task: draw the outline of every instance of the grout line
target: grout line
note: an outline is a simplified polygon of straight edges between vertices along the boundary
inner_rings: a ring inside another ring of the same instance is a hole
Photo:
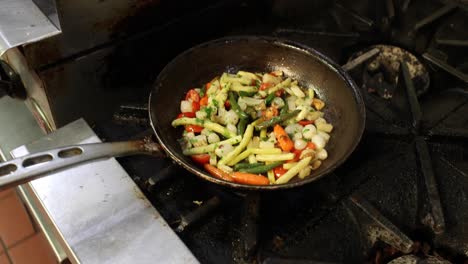
[[[6,196],[0,198],[0,202],[1,202],[6,199],[10,197],[12,194],[10,194]]]
[[[6,256],[10,264],[13,264],[13,262],[10,255],[9,254],[8,248],[7,248],[5,243],[3,241],[1,237],[0,238],[0,242],[1,246],[3,249],[4,253]]]
[[[19,196],[21,204],[21,205],[26,213],[29,221],[31,223],[34,234],[40,233],[39,232],[39,230],[36,221],[35,223],[35,219],[24,203],[24,202],[21,198],[21,196]]]
[[[23,209],[27,215],[28,219],[30,222],[34,231],[34,233],[38,233],[38,230],[36,222],[35,222],[33,217],[30,212],[26,207],[24,204],[24,201],[23,201],[15,188],[13,191],[15,192],[4,197],[0,198],[0,202],[7,199],[8,197],[9,199],[11,195],[17,195],[20,201],[20,205]]]
[[[23,242],[31,238],[36,235],[37,235],[37,233],[33,233],[23,238],[9,246],[7,249],[12,249],[14,248]],[[5,246],[6,248],[6,245]]]

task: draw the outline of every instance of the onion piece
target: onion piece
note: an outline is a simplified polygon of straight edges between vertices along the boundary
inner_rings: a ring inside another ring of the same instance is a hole
[[[314,143],[317,149],[323,149],[326,144],[326,143],[325,139],[321,136],[316,134],[312,137],[311,142]]]
[[[293,86],[290,88],[292,92],[293,92],[295,96],[302,98],[306,96],[305,95],[301,88],[300,88],[297,86]]]
[[[325,119],[321,117],[317,118],[314,122],[315,125],[317,126],[321,124],[325,124],[327,123]]]
[[[299,177],[299,178],[303,179],[308,176],[310,175],[311,171],[311,166],[308,166],[304,168],[304,169],[300,171],[298,175]]]
[[[234,147],[232,145],[228,144],[220,144],[215,150],[215,154],[219,157],[223,157],[225,156],[234,150]]]
[[[182,100],[184,101],[181,101],[180,105],[180,109],[182,113],[188,112],[192,112],[193,111],[192,104],[190,101]]]
[[[304,149],[307,145],[307,142],[302,139],[296,139],[294,142],[294,147],[296,150],[300,150]]]
[[[194,147],[198,147],[205,146],[208,144],[207,141],[207,139],[205,135],[201,135],[201,134],[199,135],[194,137],[190,139],[190,141]]]
[[[312,162],[311,167],[312,170],[316,170],[317,169],[321,166],[322,162],[320,160],[316,160]]]
[[[329,138],[330,140],[330,135],[328,133],[321,131],[317,131],[317,134],[323,137],[328,144]]]
[[[210,133],[207,137],[208,141],[210,144],[215,143],[220,141],[220,137],[215,133]]]
[[[327,159],[328,155],[327,151],[323,148],[324,149],[320,149],[317,153],[316,155],[319,160],[323,160]]]
[[[317,134],[317,130],[315,126],[313,124],[309,124],[305,126],[304,127],[302,130],[302,134],[305,139],[309,139],[310,140],[313,136],[313,135]]]

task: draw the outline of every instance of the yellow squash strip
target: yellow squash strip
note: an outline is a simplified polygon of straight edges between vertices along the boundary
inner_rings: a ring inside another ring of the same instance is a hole
[[[323,131],[329,133],[333,130],[333,126],[331,124],[323,123],[324,124],[319,124],[315,127],[317,127],[317,130]]]
[[[218,163],[218,164],[223,165],[228,163],[234,159],[237,156],[245,149],[252,138],[253,136],[254,126],[251,124],[247,126],[247,127],[243,137],[239,145],[231,152],[221,159]]]
[[[251,153],[251,151],[252,150],[248,149],[244,151],[236,157],[230,162],[227,164],[230,166],[232,166],[245,159],[248,158]]]
[[[264,128],[260,130],[260,139],[263,139],[267,137],[267,128]]]
[[[264,155],[256,155],[257,162],[258,161],[264,161],[262,162],[269,161],[277,161],[290,160],[294,158],[296,154],[292,153],[285,153],[287,154],[282,154]]]
[[[314,98],[314,89],[313,88],[309,88],[310,89],[307,89],[309,99],[310,98]]]
[[[238,83],[242,84],[247,85],[251,84],[252,80],[248,78],[243,78],[224,73],[223,74],[220,79],[220,83],[223,85],[225,85],[228,83]]]
[[[302,106],[302,108],[298,115],[297,115],[295,119],[297,121],[299,121],[303,120],[310,111],[311,109],[311,107]]]
[[[311,160],[311,157],[307,157],[298,162],[295,166],[290,169],[278,179],[276,180],[276,184],[284,184],[288,182],[302,170],[306,167],[307,167]]]
[[[224,165],[217,164],[217,167],[223,171],[227,173],[228,173],[228,174],[233,172],[233,169],[231,167]]]
[[[279,90],[285,88],[285,87],[290,85],[291,84],[291,80],[292,79],[288,78],[287,79],[278,84],[273,87],[269,89],[268,90],[268,94],[270,94],[274,93]]]
[[[267,173],[268,178],[271,184],[275,184],[276,182],[276,181],[273,170],[269,170]]]
[[[172,126],[175,127],[183,125],[197,125],[201,126],[218,133],[228,138],[231,138],[237,136],[236,133],[233,132],[229,130],[225,127],[216,123],[212,122],[208,120],[202,120],[195,118],[190,118],[185,117],[176,119],[172,122]]]
[[[243,71],[239,71],[238,70],[237,75],[241,76],[245,78],[255,79],[256,80],[260,80],[260,78],[256,75],[254,73]]]
[[[281,154],[281,149],[277,148],[266,149],[256,148],[251,148],[248,150],[250,150],[252,154],[265,154],[269,155],[276,154]]]
[[[269,170],[267,173],[267,176],[270,182],[270,184],[275,184],[276,182],[276,181],[273,170]],[[266,165],[273,163],[271,162],[265,162]]]
[[[248,158],[248,162],[251,164],[253,164],[257,163],[257,161],[254,154],[250,154]]]
[[[297,162],[290,162],[288,163],[284,163],[283,166],[284,169],[288,170],[295,166],[296,164],[297,166]]]
[[[321,117],[323,117],[324,113],[319,111],[313,111],[315,112],[310,112],[307,116],[307,120],[311,120],[312,121],[317,119]]]
[[[241,136],[237,136],[226,140],[210,144],[205,146],[197,147],[192,148],[184,150],[183,153],[185,155],[191,155],[207,153],[212,152],[220,145],[223,144],[228,144],[233,145],[239,143],[241,140]]]
[[[263,122],[264,121],[266,121],[262,118],[260,118],[256,120],[251,123],[251,125],[255,127],[257,125]]]
[[[246,92],[250,93],[253,92],[257,92],[258,90],[259,89],[255,86],[245,86],[239,83],[232,83],[232,87],[231,85],[230,90],[238,92]]]

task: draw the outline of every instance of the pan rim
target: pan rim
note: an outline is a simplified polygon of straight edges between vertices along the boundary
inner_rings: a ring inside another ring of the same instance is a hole
[[[157,139],[166,153],[171,159],[184,168],[198,177],[212,183],[227,187],[248,191],[269,191],[294,188],[316,181],[331,173],[337,168],[343,164],[355,150],[363,135],[366,121],[366,114],[364,102],[361,92],[349,74],[340,66],[328,57],[313,48],[297,42],[285,39],[267,36],[262,36],[240,35],[220,38],[201,43],[186,50],[174,57],[161,71],[158,75],[152,87],[149,98],[148,109],[150,124]],[[170,69],[174,64],[184,56],[192,51],[206,46],[223,43],[237,42],[235,41],[265,41],[271,44],[298,50],[310,56],[313,56],[332,70],[341,78],[352,91],[358,110],[360,118],[360,122],[358,134],[351,146],[344,156],[338,160],[319,174],[307,177],[304,179],[296,182],[274,185],[248,185],[225,181],[213,177],[199,168],[180,159],[169,149],[163,141],[157,125],[158,120],[153,120],[151,104],[153,96],[158,90],[158,84],[164,73]]]

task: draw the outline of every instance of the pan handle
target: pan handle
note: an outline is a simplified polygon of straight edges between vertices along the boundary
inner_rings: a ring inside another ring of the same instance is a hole
[[[4,189],[22,184],[48,175],[48,173],[86,162],[99,159],[137,154],[148,154],[162,156],[161,147],[157,144],[146,139],[142,140],[108,143],[99,143],[76,145],[67,146],[31,154],[2,163],[0,163],[0,191]]]

